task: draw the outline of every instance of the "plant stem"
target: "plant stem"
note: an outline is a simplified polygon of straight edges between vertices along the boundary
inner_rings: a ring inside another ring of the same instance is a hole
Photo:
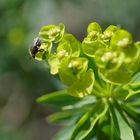
[[[107,91],[103,88],[102,87],[98,82],[96,82],[94,83],[95,87],[96,88],[103,93],[105,93]]]
[[[107,83],[107,94],[106,95],[110,97],[112,96],[113,84],[109,83]]]

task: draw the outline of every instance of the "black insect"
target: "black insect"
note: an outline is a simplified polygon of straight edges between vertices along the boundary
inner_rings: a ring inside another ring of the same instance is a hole
[[[33,58],[35,58],[36,53],[39,52],[39,48],[41,45],[41,41],[37,36],[33,41],[31,48],[29,50],[30,53]]]

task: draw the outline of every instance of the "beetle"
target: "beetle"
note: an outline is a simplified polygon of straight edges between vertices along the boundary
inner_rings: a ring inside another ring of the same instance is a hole
[[[36,53],[40,51],[39,49],[41,45],[42,42],[41,41],[39,37],[37,37],[33,40],[32,45],[29,49],[30,54],[34,59],[36,54]]]

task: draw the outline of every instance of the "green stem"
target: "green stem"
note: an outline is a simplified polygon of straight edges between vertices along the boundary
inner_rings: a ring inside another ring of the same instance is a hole
[[[102,89],[102,86],[97,82],[94,83],[95,88],[98,88],[96,89],[103,93],[107,92],[106,91],[103,87]]]
[[[95,89],[93,89],[93,94],[99,97],[103,97],[103,93],[98,91]]]
[[[110,84],[109,93],[110,97],[112,95],[113,85],[114,84]]]
[[[109,83],[107,83],[107,94],[106,95],[110,97],[112,96],[113,84]]]

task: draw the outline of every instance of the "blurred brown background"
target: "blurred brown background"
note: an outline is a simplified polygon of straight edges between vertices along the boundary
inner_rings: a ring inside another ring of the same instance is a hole
[[[60,84],[58,80],[49,74],[49,70],[47,65],[42,62],[38,62],[34,60],[29,56],[28,49],[31,45],[32,40],[36,37],[38,33],[41,26],[49,24],[53,24],[64,23],[66,27],[66,31],[71,33],[75,35],[78,39],[82,40],[86,34],[86,28],[89,23],[93,21],[99,22],[104,29],[111,24],[118,25],[126,29],[132,33],[134,37],[134,40],[140,40],[140,16],[139,12],[140,8],[140,0],[0,0],[0,140],[51,140],[52,135],[56,133],[58,126],[46,122],[46,115],[54,111],[47,107],[40,105],[36,103],[35,99],[43,94],[58,90],[64,87]]]

